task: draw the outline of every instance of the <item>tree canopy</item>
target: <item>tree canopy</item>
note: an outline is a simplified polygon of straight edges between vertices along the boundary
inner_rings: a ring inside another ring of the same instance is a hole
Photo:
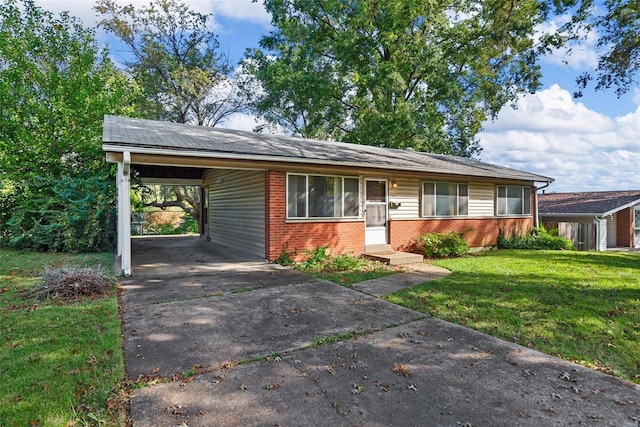
[[[97,250],[111,247],[114,229],[109,225],[113,212],[113,171],[105,162],[101,147],[102,121],[105,114],[126,113],[132,91],[126,77],[116,70],[108,58],[107,52],[98,48],[92,31],[82,27],[78,21],[65,13],[56,16],[35,6],[32,0],[17,1],[9,0],[0,6],[0,138],[0,205],[1,217],[0,232],[3,238],[15,245],[47,250]],[[40,243],[34,243],[41,236]]]
[[[548,6],[536,0],[454,1],[388,0],[265,0],[264,5],[272,15],[275,29],[261,40],[259,48],[246,53],[246,62],[263,88],[254,101],[255,111],[265,119],[286,129],[309,137],[328,138],[363,144],[383,145],[400,148],[409,146],[419,150],[470,156],[478,153],[480,149],[475,138],[483,121],[494,117],[505,104],[515,101],[519,94],[535,91],[539,86],[540,68],[537,62],[540,45],[534,45],[534,33],[547,14]]]
[[[614,88],[618,97],[627,92],[640,82],[639,74],[640,66],[640,2],[636,0],[607,0],[603,2],[594,2],[590,0],[583,0],[579,3],[580,9],[585,11],[583,16],[575,16],[572,22],[574,33],[583,38],[593,32],[599,37],[596,46],[599,56],[598,67],[592,72],[587,72],[576,78],[579,88],[576,95],[581,96],[582,92],[595,77],[596,82],[595,90],[606,90]]]
[[[230,65],[224,56],[218,53],[219,43],[212,29],[212,15],[194,12],[184,3],[178,0],[154,0],[149,6],[136,8],[131,5],[120,6],[114,0],[98,0],[95,10],[104,17],[99,24],[117,37],[128,47],[130,56],[126,61],[127,70],[140,86],[142,96],[137,103],[139,115],[146,118],[214,126],[236,112],[243,111],[246,105],[243,99],[238,97],[233,82],[229,79]]]

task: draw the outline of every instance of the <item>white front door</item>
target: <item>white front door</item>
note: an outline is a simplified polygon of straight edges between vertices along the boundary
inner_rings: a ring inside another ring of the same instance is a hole
[[[387,244],[388,233],[387,229],[388,219],[388,207],[387,180],[365,180],[365,245],[383,244]]]

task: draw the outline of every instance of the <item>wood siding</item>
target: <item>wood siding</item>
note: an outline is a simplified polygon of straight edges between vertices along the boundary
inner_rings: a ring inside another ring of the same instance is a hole
[[[264,257],[265,253],[265,173],[261,171],[233,170],[216,169],[205,173],[204,183],[209,189],[209,236],[212,242],[240,249]]]

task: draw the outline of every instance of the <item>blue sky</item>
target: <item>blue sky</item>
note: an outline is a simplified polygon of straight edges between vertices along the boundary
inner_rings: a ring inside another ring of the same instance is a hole
[[[483,150],[479,160],[553,177],[555,181],[547,191],[595,191],[640,189],[640,88],[636,87],[618,99],[613,91],[597,93],[587,89],[582,98],[573,99],[572,94],[575,89],[575,77],[584,71],[595,68],[597,59],[593,46],[595,36],[569,56],[560,50],[543,59],[543,86],[537,93],[520,98],[517,110],[505,106],[495,121],[485,123],[483,132],[478,135]],[[255,47],[261,36],[270,30],[270,18],[260,2],[254,3],[250,0],[191,0],[186,2],[196,11],[215,14],[215,30],[219,37],[221,52],[227,54],[234,63],[241,59],[246,48]],[[37,5],[54,12],[66,10],[82,19],[86,26],[95,26],[97,19],[91,8],[93,3],[85,0],[36,0]],[[249,130],[257,124],[253,117],[242,115],[225,122],[226,127]],[[111,45],[112,54],[118,59],[118,46],[104,34],[98,33],[99,41]],[[121,4],[147,5],[149,0],[122,0]]]

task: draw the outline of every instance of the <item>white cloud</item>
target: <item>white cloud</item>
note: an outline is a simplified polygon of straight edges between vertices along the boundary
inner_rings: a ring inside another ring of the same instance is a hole
[[[213,10],[214,16],[223,16],[231,19],[250,22],[262,25],[267,28],[271,25],[271,16],[264,7],[262,0],[253,3],[252,0],[213,0]]]
[[[185,4],[193,11],[205,14],[213,13],[214,19],[218,17],[223,17],[260,24],[269,27],[271,20],[271,16],[265,9],[262,1],[254,2],[251,0],[184,0]],[[84,0],[61,0],[57,1],[49,0],[36,0],[36,4],[46,10],[56,13],[67,11],[73,16],[80,18],[85,26],[90,27],[94,27],[100,19],[98,15],[93,9],[95,2]],[[118,0],[117,3],[121,5],[131,4],[137,8],[150,5],[151,0]]]
[[[586,70],[592,70],[596,68],[598,64],[598,56],[596,50],[596,44],[599,38],[598,34],[594,29],[587,33],[583,33],[583,39],[578,43],[573,43],[566,47],[555,49],[549,54],[542,57],[541,61],[545,64],[563,66],[567,66],[572,69],[581,71]],[[568,22],[572,18],[568,15],[562,15],[541,24],[536,27],[537,35],[536,42],[542,34],[548,34],[555,33],[560,27]]]
[[[549,188],[553,191],[622,190],[640,188],[640,140],[637,136],[640,132],[640,106],[633,112],[614,118],[590,110],[581,103],[574,102],[569,92],[554,84],[549,88],[519,100],[517,110],[504,109],[494,123],[487,123],[479,137],[482,148],[482,160],[555,178],[556,182]]]

